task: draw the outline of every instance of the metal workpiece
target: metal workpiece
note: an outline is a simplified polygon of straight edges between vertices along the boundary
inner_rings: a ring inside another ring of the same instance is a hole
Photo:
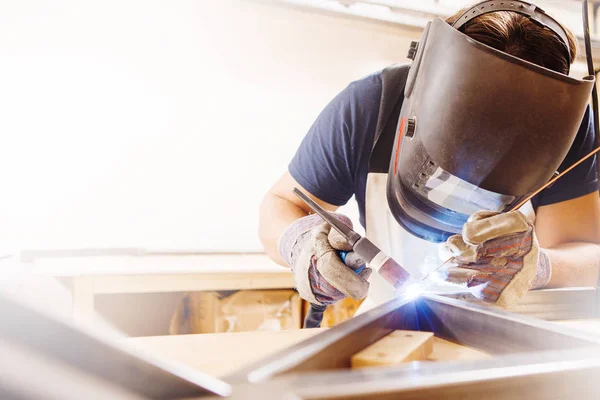
[[[105,382],[105,386],[129,394],[134,398],[167,399],[214,394],[225,396],[231,393],[231,386],[223,381],[180,364],[148,356],[125,345],[121,336],[113,331],[96,329],[56,318],[4,295],[0,295],[0,311],[3,321],[0,325],[0,359],[4,361],[3,354],[17,358],[16,352],[7,353],[11,349],[22,349],[21,354],[27,351],[28,356],[18,358],[22,369],[31,368],[32,383],[43,379],[44,374],[35,374],[52,364],[78,376],[88,376],[90,381]],[[90,385],[87,395],[83,396],[84,388],[78,387],[80,398],[99,398],[97,389]],[[0,381],[5,382],[10,378],[5,370],[0,370]],[[28,391],[26,387],[21,387],[24,394]]]
[[[397,329],[406,329],[415,330],[417,326],[415,303],[410,299],[400,297],[353,318],[341,324],[239,371],[224,379],[230,383],[249,382],[262,382],[286,373],[324,370],[350,367],[350,358],[361,350]]]
[[[420,329],[433,332],[437,336],[467,346],[477,348],[492,354],[503,354],[553,350],[565,350],[595,346],[600,346],[600,337],[573,329],[557,325],[551,322],[513,313],[496,307],[485,306],[431,294],[424,294],[416,303]]]
[[[529,291],[524,298],[520,300],[516,306],[510,309],[510,311],[516,313],[546,320],[568,320],[579,319],[600,318],[600,292],[598,288],[590,287],[582,287],[580,288],[568,288],[535,290]]]
[[[549,321],[600,318],[600,289],[592,287],[575,287],[573,288],[565,288],[534,290],[529,291],[515,306],[506,310],[510,312]],[[474,300],[470,294],[450,294],[444,296],[450,298],[463,299],[470,296],[469,303],[474,304],[478,304],[489,307],[489,304],[482,301]]]
[[[600,388],[595,381],[600,371],[600,351],[585,349],[502,356],[493,359],[464,362],[431,363],[425,362],[414,362],[402,367],[342,372],[329,372],[299,376],[290,376],[287,381],[290,398],[318,400],[335,399],[460,399],[513,399],[517,398],[538,399],[597,399],[600,394]],[[268,388],[263,386],[263,393],[269,393]],[[282,396],[272,398],[287,398]]]
[[[507,354],[600,347],[600,337],[527,316],[513,313],[502,309],[437,295],[426,294],[416,299],[400,297],[353,318],[331,329],[231,375],[225,380],[231,383],[249,382],[254,383],[266,381],[285,374],[350,368],[350,357],[394,330],[418,330],[434,332],[435,336],[501,356]]]
[[[13,342],[5,341],[0,337],[0,380],[0,399],[6,400],[10,399],[27,400],[50,399],[73,400],[89,399],[140,400],[149,398],[137,395],[128,390],[113,383],[88,374],[84,371],[73,367],[58,360],[53,359]]]
[[[531,352],[499,356],[483,360],[448,362],[412,362],[400,367],[350,370],[323,371],[299,374],[289,374],[261,383],[241,383],[236,385],[231,399],[236,400],[260,398],[265,399],[309,399],[313,400],[346,399],[433,399],[437,398],[463,400],[468,399],[514,399],[518,398],[537,399],[598,399],[600,395],[600,386],[595,383],[600,370],[600,348],[596,346],[570,350]]]

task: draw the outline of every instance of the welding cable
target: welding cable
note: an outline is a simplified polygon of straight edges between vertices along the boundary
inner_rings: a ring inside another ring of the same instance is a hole
[[[582,15],[584,26],[584,38],[586,50],[587,68],[588,66],[588,74],[592,75],[597,79],[597,74],[594,68],[589,25],[589,6],[587,0],[582,0]],[[597,82],[595,82],[592,93],[592,100],[594,120],[594,131],[598,148],[600,149],[599,119],[597,87]],[[600,274],[598,275],[597,288],[600,287]],[[600,175],[600,165],[598,165],[598,170]]]
[[[326,306],[317,305],[311,303],[310,307],[305,317],[303,328],[305,329],[320,328],[326,308]]]
[[[598,71],[595,70],[593,63],[593,57],[591,43],[589,23],[589,8],[587,0],[583,0],[582,5],[582,17],[584,25],[584,39],[586,51],[586,57],[588,72],[588,74],[594,76],[597,80],[597,75]],[[599,131],[600,127],[598,108],[597,86],[595,83],[592,93],[592,100],[594,120],[594,129],[597,145],[600,148],[600,138]],[[598,171],[600,175],[600,164],[598,164]],[[597,9],[595,5],[595,10]]]
[[[588,74],[596,77],[595,67],[594,69],[590,34],[589,23],[589,8],[587,0],[582,0],[582,14],[585,46],[588,71]],[[594,84],[592,92],[592,100],[594,120],[594,130],[598,146],[600,146],[599,125],[598,103],[597,88],[597,84]]]

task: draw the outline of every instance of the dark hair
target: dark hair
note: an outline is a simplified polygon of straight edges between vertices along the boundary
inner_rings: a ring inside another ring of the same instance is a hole
[[[569,62],[564,45],[560,38],[550,29],[537,25],[524,15],[515,12],[505,11],[497,11],[481,15],[466,23],[461,30],[470,37],[496,49],[560,73],[569,74]],[[572,32],[563,27],[568,37],[571,59],[575,61],[577,50],[577,42]],[[466,8],[445,20],[452,25],[458,17],[469,8]]]

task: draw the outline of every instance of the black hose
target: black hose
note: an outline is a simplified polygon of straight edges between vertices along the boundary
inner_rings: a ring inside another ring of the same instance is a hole
[[[597,74],[594,68],[591,44],[589,24],[589,9],[587,0],[582,0],[582,13],[584,33],[584,39],[586,51],[586,57],[588,70],[588,74],[597,78]],[[600,148],[599,119],[598,106],[597,83],[595,83],[592,92],[592,108],[594,119],[594,132],[596,140],[596,145]],[[597,287],[600,288],[600,275],[597,283]],[[600,175],[600,164],[598,164],[598,170]]]
[[[323,306],[312,304],[305,317],[304,326],[305,329],[319,328],[323,319],[323,315],[327,306]]]
[[[594,68],[589,25],[589,9],[587,0],[582,0],[582,13],[584,33],[584,39],[585,43],[588,74],[596,77],[596,72]],[[600,147],[599,122],[598,103],[597,86],[598,85],[594,84],[592,95],[592,107],[594,119],[594,133],[598,144]]]

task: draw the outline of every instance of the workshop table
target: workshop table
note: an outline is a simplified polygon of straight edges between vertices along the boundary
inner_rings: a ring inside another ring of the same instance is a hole
[[[236,333],[204,334],[129,338],[125,340],[137,348],[154,356],[175,360],[200,371],[218,377],[223,377],[275,353],[320,333],[326,329],[301,329],[303,330],[242,332]],[[455,344],[439,338],[435,338],[433,353],[429,356],[428,360],[445,361],[469,360],[490,357],[481,351]],[[600,335],[600,319],[561,321],[555,323]]]
[[[274,289],[287,289],[294,288],[294,279],[289,269],[276,264],[263,254],[212,254],[208,255],[161,255],[40,258],[33,261],[33,273],[56,278],[72,286],[73,300],[73,317],[82,320],[91,320],[95,313],[94,297],[99,294],[130,294],[175,292]]]

